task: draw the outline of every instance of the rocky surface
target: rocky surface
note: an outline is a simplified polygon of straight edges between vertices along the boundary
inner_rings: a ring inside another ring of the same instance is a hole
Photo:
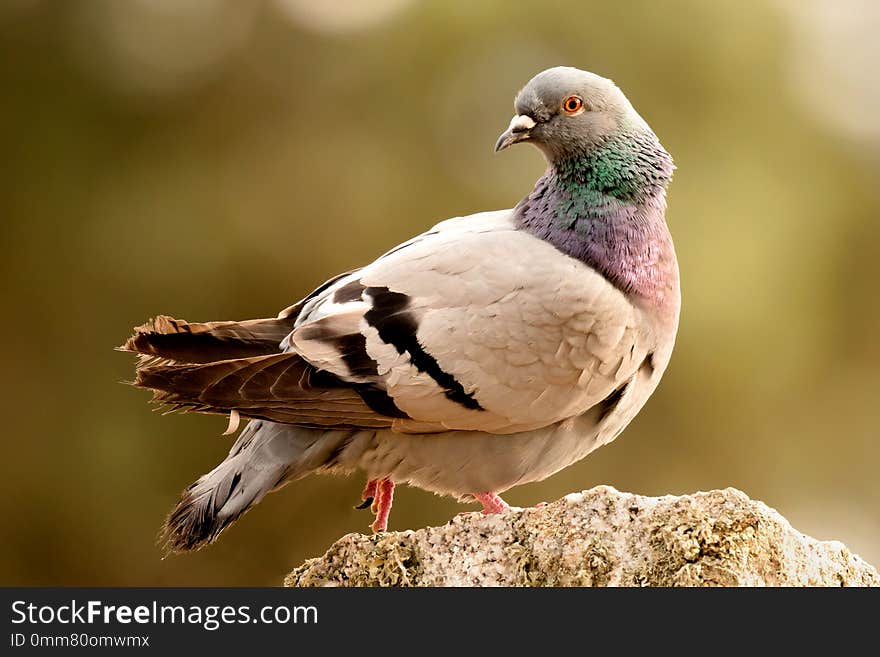
[[[880,586],[878,571],[836,541],[819,541],[797,532],[778,512],[732,488],[683,496],[643,497],[600,486],[534,509],[514,509],[499,515],[462,514],[443,526],[374,535],[346,534],[321,557],[309,560],[285,577],[286,586]]]

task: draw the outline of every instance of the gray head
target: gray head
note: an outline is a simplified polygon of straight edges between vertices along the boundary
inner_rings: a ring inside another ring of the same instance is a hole
[[[508,129],[499,137],[495,147],[496,153],[515,143],[527,141],[534,143],[551,162],[586,153],[621,132],[635,129],[651,131],[618,87],[610,80],[589,72],[570,67],[553,67],[534,76],[519,93],[515,100],[515,114]]]

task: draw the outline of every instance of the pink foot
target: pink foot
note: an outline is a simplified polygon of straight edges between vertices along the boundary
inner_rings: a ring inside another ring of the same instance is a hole
[[[370,507],[374,514],[376,510],[372,508],[376,497],[378,481],[376,480],[368,480],[361,496],[362,503],[354,507],[357,509],[365,509]]]
[[[509,505],[494,492],[487,492],[483,493],[476,493],[472,494],[476,501],[480,502],[483,506],[482,513],[484,515],[499,513],[509,509]]]
[[[376,516],[376,520],[372,523],[371,528],[374,533],[379,533],[387,530],[388,521],[393,501],[393,495],[395,484],[389,479],[383,479],[377,482],[376,493],[376,499],[374,503]]]

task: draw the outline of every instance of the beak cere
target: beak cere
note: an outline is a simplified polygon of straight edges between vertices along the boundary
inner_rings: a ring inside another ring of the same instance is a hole
[[[516,115],[512,119],[508,128],[505,132],[501,134],[497,141],[494,149],[496,153],[501,151],[513,144],[526,140],[530,137],[530,130],[537,124],[529,115]]]

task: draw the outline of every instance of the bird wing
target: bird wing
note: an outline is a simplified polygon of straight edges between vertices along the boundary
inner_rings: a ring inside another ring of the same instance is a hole
[[[390,428],[393,418],[372,409],[367,402],[369,391],[362,394],[358,388],[315,368],[294,353],[277,353],[268,355],[234,359],[202,364],[168,363],[150,364],[138,367],[135,385],[154,390],[153,402],[174,410],[185,409],[209,413],[229,413],[235,410],[241,416],[307,427],[328,429],[349,428]]]
[[[393,418],[393,428],[400,432],[426,432],[452,429],[510,433],[546,426],[583,413],[603,401],[619,399],[621,391],[650,357],[656,341],[651,322],[626,296],[592,268],[559,252],[551,244],[515,228],[510,210],[451,219],[385,254],[367,267],[340,278],[303,304],[292,330],[282,343],[282,349],[351,384],[367,386]]]

